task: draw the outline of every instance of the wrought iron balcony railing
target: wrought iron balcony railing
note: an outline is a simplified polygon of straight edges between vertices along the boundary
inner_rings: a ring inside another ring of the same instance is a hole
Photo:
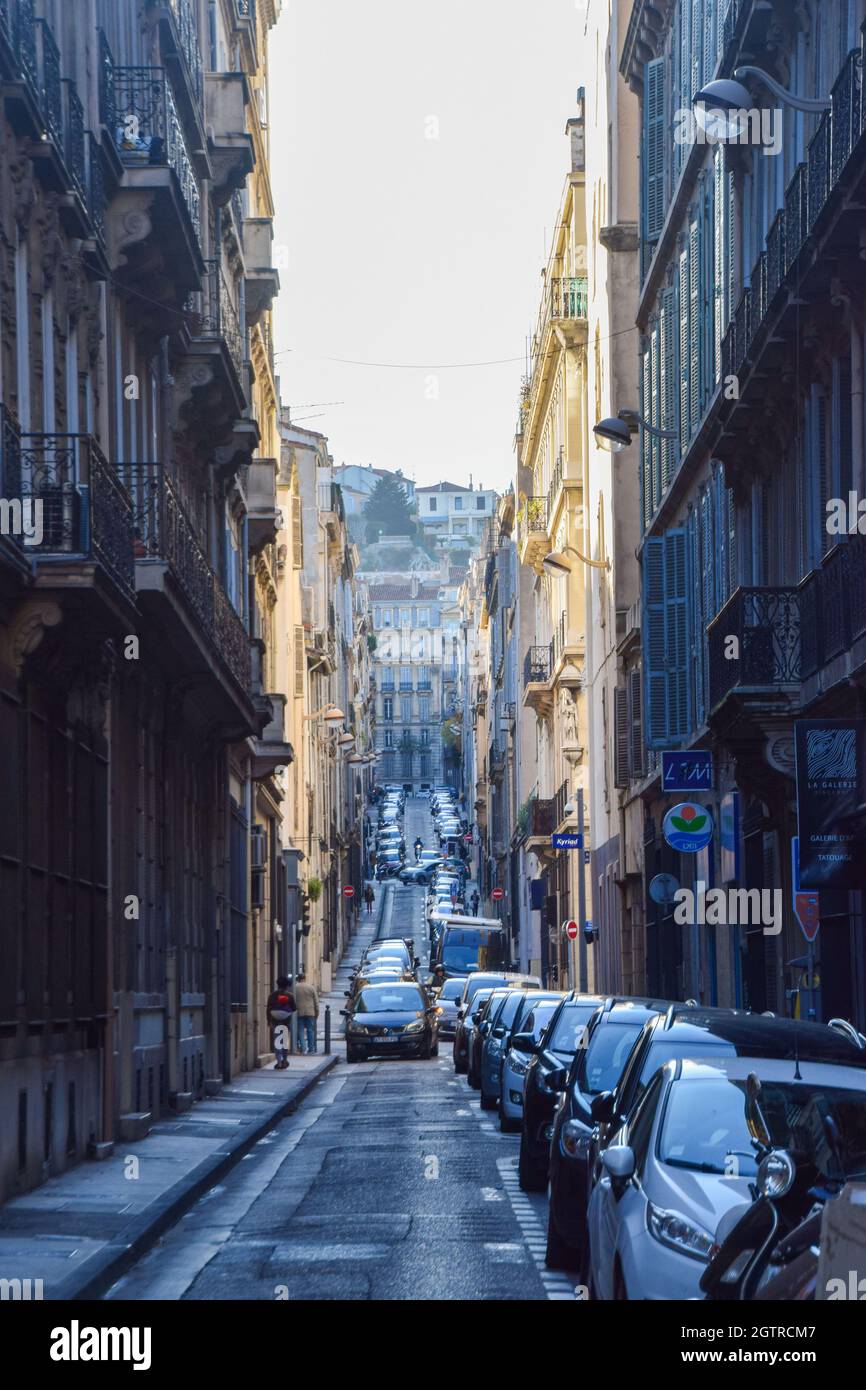
[[[105,220],[107,200],[104,168],[99,140],[89,132],[87,149],[88,153],[88,193],[87,202],[89,216],[98,240],[104,243],[106,236]]]
[[[542,299],[535,332],[532,339],[528,398],[530,402],[535,393],[541,363],[545,333],[549,322],[586,319],[588,310],[588,279],[584,276],[551,277]]]
[[[204,86],[202,57],[194,6],[190,0],[169,0],[174,16],[181,48],[187,67],[193,90],[201,108],[204,104]]]
[[[548,681],[550,674],[550,646],[531,646],[527,651],[524,663],[524,686],[531,684],[544,684]]]
[[[204,289],[189,294],[186,304],[189,329],[193,336],[206,339],[220,338],[224,341],[240,384],[245,389],[247,378],[245,370],[246,352],[245,334],[220,262],[214,259],[205,261]]]
[[[524,543],[531,535],[536,534],[546,535],[549,513],[547,495],[527,497],[518,514],[518,529],[520,544]]]
[[[255,27],[256,19],[256,7],[255,0],[236,0],[238,13],[239,17],[249,20]]]
[[[45,126],[45,132],[59,150],[64,150],[62,89],[61,84],[61,64],[59,50],[49,25],[45,20],[37,20],[35,26],[37,65],[42,109]]]
[[[201,220],[199,187],[180,123],[173,94],[164,69],[159,67],[118,67],[113,64],[110,52],[103,39],[100,71],[101,119],[108,130],[125,167],[168,166],[173,172],[197,239],[201,242]]]
[[[534,798],[528,803],[527,837],[549,839],[554,833],[556,826],[556,798]]]
[[[138,562],[155,561],[167,564],[201,630],[217,649],[238,683],[247,692],[251,687],[251,652],[249,636],[240,616],[229,601],[222,584],[209,563],[201,537],[201,528],[193,524],[175,483],[161,463],[119,464],[118,470],[125,483],[132,502],[135,532],[134,553]]]
[[[796,685],[801,681],[801,625],[800,594],[795,588],[739,588],[708,627],[710,707],[714,708],[735,689],[752,689],[774,695],[782,687]]]
[[[114,470],[109,466],[93,436],[82,434],[21,434],[12,416],[3,408],[0,465],[3,498],[14,518],[17,503],[27,527],[11,537],[27,556],[40,561],[77,560],[96,562],[128,597],[134,596],[132,545],[133,523],[131,503]]]
[[[804,680],[813,675],[825,665],[846,651],[866,633],[866,537],[853,533],[837,545],[824,557],[821,567],[811,572],[800,586],[801,632],[801,673]]]
[[[67,168],[75,190],[84,204],[87,205],[87,178],[85,148],[86,140],[84,114],[83,106],[73,82],[65,79],[63,83],[65,120],[65,157]]]

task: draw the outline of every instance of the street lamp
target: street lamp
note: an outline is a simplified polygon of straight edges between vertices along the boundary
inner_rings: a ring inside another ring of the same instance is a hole
[[[604,418],[595,425],[593,430],[598,446],[616,454],[631,445],[633,432],[640,426],[654,438],[675,440],[679,434],[675,431],[658,430],[635,411],[630,409],[623,409],[616,416]]]
[[[582,563],[590,567],[609,570],[612,562],[608,559],[595,560],[585,556],[574,547],[566,544],[561,551],[551,552],[544,557],[541,562],[543,569],[548,573],[556,577],[562,577],[571,573],[574,567],[572,563],[567,557],[573,555]]]
[[[333,704],[329,704],[324,706],[308,715],[303,716],[304,722],[319,718],[321,718],[326,722],[342,722],[346,717],[343,711]]]
[[[746,65],[736,69],[732,79],[721,79],[709,82],[697,92],[692,101],[699,121],[698,111],[704,110],[704,120],[709,109],[729,113],[739,113],[729,128],[730,139],[738,136],[742,127],[742,123],[753,104],[752,95],[743,80],[751,76],[761,82],[783,103],[797,110],[809,113],[820,113],[831,108],[830,98],[810,98],[791,93],[766,71],[756,66]]]

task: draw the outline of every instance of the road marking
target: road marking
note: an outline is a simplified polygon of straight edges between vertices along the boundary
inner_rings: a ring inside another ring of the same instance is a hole
[[[548,1270],[545,1265],[546,1237],[533,1205],[526,1200],[520,1188],[517,1169],[518,1161],[514,1155],[496,1160],[505,1192],[510,1202],[549,1299],[575,1301],[575,1281],[572,1276]]]
[[[500,1202],[504,1200],[503,1194],[497,1188],[483,1187],[481,1191],[483,1199],[488,1202]]]

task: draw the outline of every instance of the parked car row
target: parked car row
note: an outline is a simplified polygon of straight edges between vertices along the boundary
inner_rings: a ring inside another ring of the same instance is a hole
[[[480,971],[468,976],[456,1004],[453,1068],[479,1090],[482,1109],[498,1110],[501,1130],[520,1130],[519,1181],[524,1191],[549,1191],[546,1265],[579,1275],[593,1296],[604,1299],[679,1299],[811,1296],[817,1266],[816,1207],[854,1177],[866,1178],[866,1039],[841,1020],[826,1025],[647,998],[613,998],[545,990],[532,978]]]
[[[377,880],[381,881],[387,878],[397,876],[403,868],[406,856],[403,823],[405,804],[405,795],[401,787],[394,785],[384,787],[379,803],[379,817],[375,843],[376,865],[375,871]]]

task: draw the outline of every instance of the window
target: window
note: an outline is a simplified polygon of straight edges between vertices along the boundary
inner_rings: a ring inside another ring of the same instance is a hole
[[[407,608],[402,608],[400,611],[400,621],[402,625],[407,626],[411,623],[411,609]]]
[[[429,746],[430,742],[430,731],[427,727],[420,730],[420,741],[422,745]]]
[[[373,611],[373,620],[374,628],[380,627],[382,622],[382,610],[376,606]]]
[[[431,717],[430,710],[430,700],[429,696],[421,696],[419,699],[419,721],[428,723]]]
[[[462,535],[466,534],[467,525],[466,521],[454,522],[453,528],[454,534]]]
[[[656,1073],[629,1127],[628,1138],[635,1157],[635,1170],[641,1172],[647,1155],[653,1124],[662,1086],[662,1074]]]
[[[430,610],[426,608],[419,608],[417,611],[417,620],[418,626],[425,627],[429,627],[430,623]]]
[[[476,498],[476,510],[482,511],[485,510],[485,506],[486,500],[483,494],[479,494]]]
[[[405,695],[401,697],[401,721],[405,724],[411,723],[412,718],[412,699],[411,695]]]
[[[428,500],[428,508],[430,512],[436,512],[438,509],[438,500],[434,497],[430,497]]]
[[[402,666],[400,669],[400,688],[410,690],[413,688],[412,669],[410,666]]]
[[[384,730],[384,746],[387,748],[392,748],[394,744],[394,735],[392,729],[389,728]]]
[[[463,498],[458,496],[454,498],[454,511],[463,511]]]
[[[393,700],[389,697],[384,699],[383,704],[383,719],[386,721],[393,721]]]
[[[389,609],[382,609],[382,626],[387,627],[392,626],[392,611]]]

